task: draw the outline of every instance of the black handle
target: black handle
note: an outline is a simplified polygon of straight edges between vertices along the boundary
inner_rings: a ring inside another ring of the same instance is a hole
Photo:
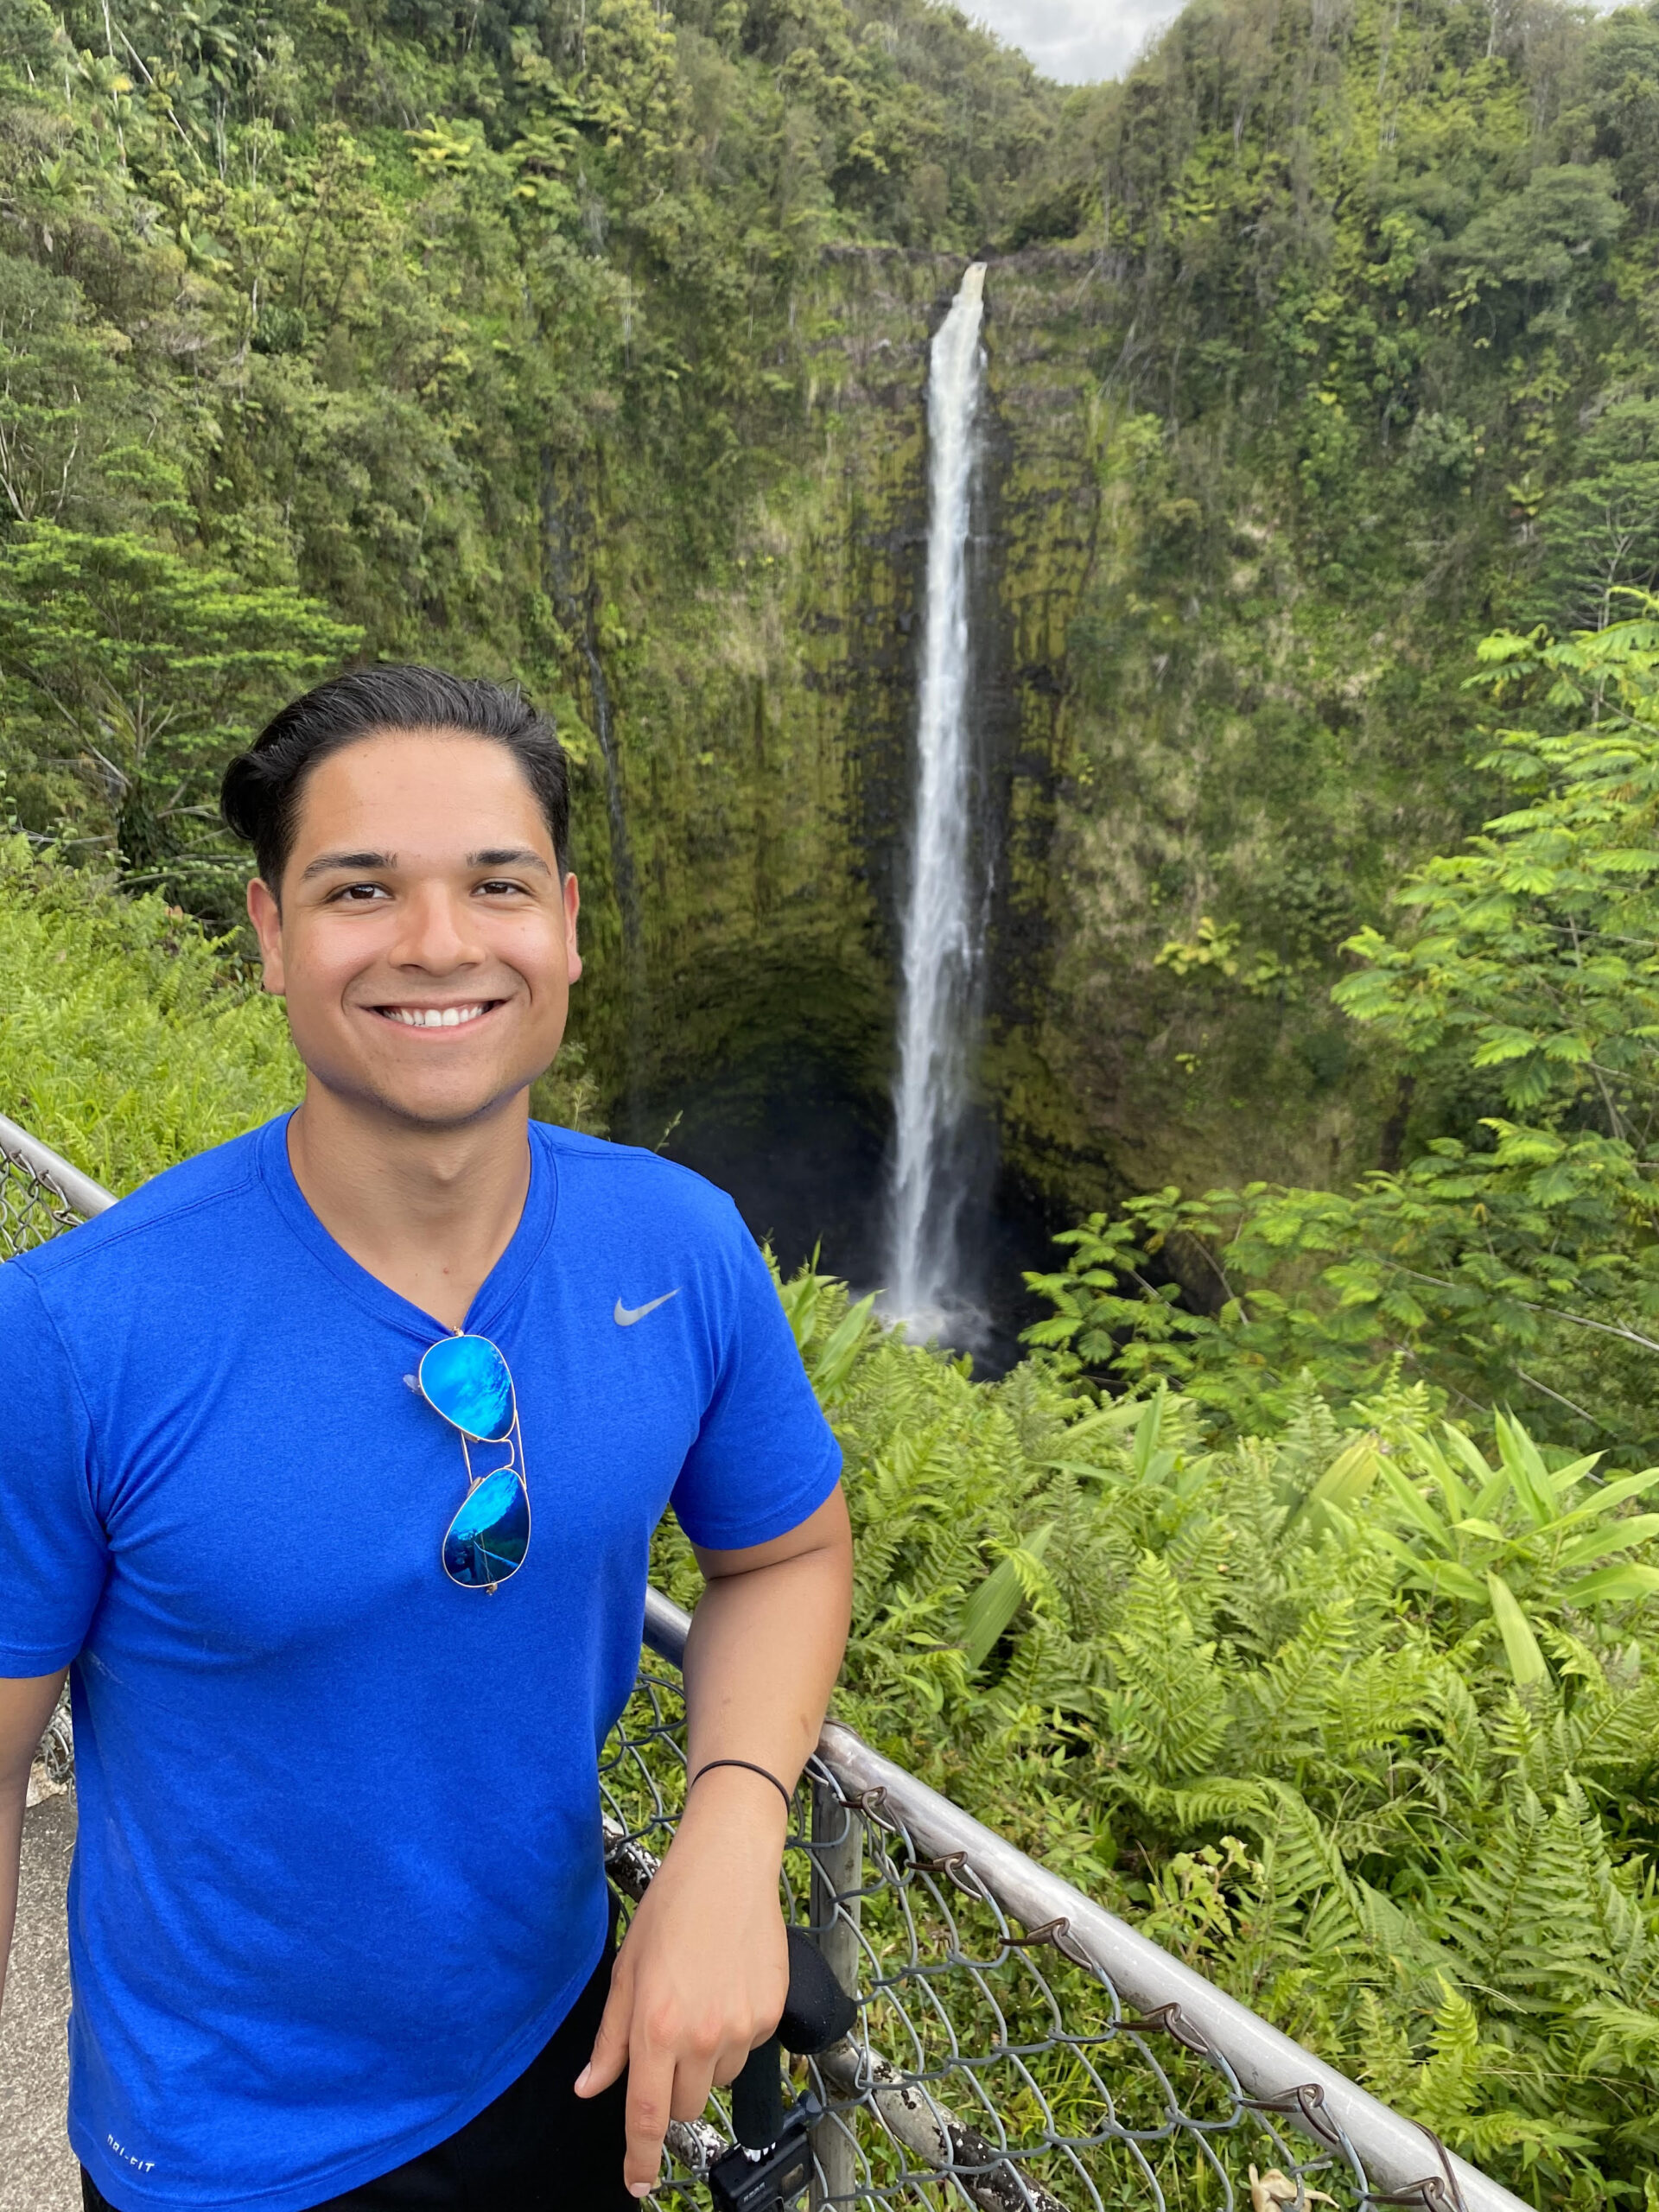
[[[782,2133],[785,2118],[779,2038],[775,2035],[753,2050],[731,2086],[733,2130],[737,2142],[752,2151],[765,2152]]]
[[[789,1987],[776,2035],[785,2049],[798,2055],[816,2055],[850,2033],[857,2017],[856,2001],[841,1987],[823,1955],[800,1929],[788,1928]]]
[[[752,2151],[766,2150],[779,2139],[785,2121],[780,2046],[800,2056],[817,2054],[850,2032],[858,2014],[855,2002],[841,1986],[822,1954],[801,1929],[788,1928],[789,1984],[784,2011],[773,2037],[753,2050],[732,2086],[733,2125],[737,2141]]]

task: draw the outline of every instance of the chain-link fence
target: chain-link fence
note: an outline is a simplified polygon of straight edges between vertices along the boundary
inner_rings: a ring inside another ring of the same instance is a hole
[[[67,1168],[14,1124],[0,1116],[0,1261],[35,1246],[81,1220],[84,1209],[73,1202],[64,1185],[72,1179],[73,1171],[60,1177],[48,1162]]]
[[[892,1763],[831,1722],[797,1794],[783,1875],[785,1906],[857,2001],[856,2026],[844,2039],[795,2067],[793,2087],[810,2117],[812,2207],[975,2208],[975,2212],[1233,2212],[1403,2204],[1427,2212],[1523,2212],[1519,2200]],[[687,1618],[654,1591],[647,1600],[647,1663],[602,1761],[607,1870],[622,1899],[638,1901],[671,1840],[685,1786],[683,1718],[677,1671]],[[0,1260],[109,1205],[109,1196],[0,1116]],[[654,2200],[664,2212],[709,2202],[709,2171],[732,2144],[725,2098],[716,2095],[702,2120],[673,2126],[669,2169]]]
[[[1280,2212],[1281,2208],[1411,2204],[1426,2212],[1518,2212],[1518,2201],[1148,1942],[832,1723],[798,1792],[783,1877],[788,1916],[808,1931],[858,2003],[858,2025],[844,2041],[797,2067],[797,2086],[817,2101],[810,2202],[815,2207],[976,2207],[978,2212],[1127,2212],[1132,2207]],[[661,1662],[682,1648],[685,1618],[652,1592],[646,1631],[655,1649],[602,1764],[607,1855],[613,1885],[637,1897],[673,1834],[685,1782],[678,1677]],[[702,2203],[701,2177],[730,2138],[718,2102],[702,2123],[672,2133],[673,2169],[657,2202]]]

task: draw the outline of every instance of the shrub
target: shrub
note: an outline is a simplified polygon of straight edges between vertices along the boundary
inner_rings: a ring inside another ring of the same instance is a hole
[[[1100,1404],[1039,1358],[993,1383],[882,1333],[834,1287],[803,1275],[783,1294],[843,1447],[858,1548],[855,1618],[840,1709],[880,1746],[1539,2203],[1637,2202],[1657,2150],[1659,1909],[1647,1867],[1659,1814],[1659,1626],[1643,1497],[1659,1473],[1599,1484],[1594,1461],[1566,1464],[1506,1421],[1484,1452],[1465,1427],[1433,1421],[1428,1391],[1390,1378],[1343,1426],[1309,1382],[1274,1433],[1217,1444],[1207,1409],[1167,1389]],[[690,1600],[696,1571],[673,1535],[659,1545],[659,1568]]]

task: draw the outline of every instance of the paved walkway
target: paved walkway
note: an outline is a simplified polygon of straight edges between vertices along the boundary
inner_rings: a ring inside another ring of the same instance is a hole
[[[18,1920],[0,2023],[0,2212],[79,2212],[79,2171],[65,2137],[66,2042],[68,1992],[64,1895],[74,1834],[75,1798],[72,1789],[34,1805],[26,1815]]]

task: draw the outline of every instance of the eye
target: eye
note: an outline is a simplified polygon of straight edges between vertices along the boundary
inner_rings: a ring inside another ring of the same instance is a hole
[[[343,885],[330,893],[327,903],[373,903],[391,896],[385,886],[370,881]]]
[[[521,884],[508,879],[486,879],[474,887],[479,893],[493,896],[505,894],[523,893],[526,887]]]

